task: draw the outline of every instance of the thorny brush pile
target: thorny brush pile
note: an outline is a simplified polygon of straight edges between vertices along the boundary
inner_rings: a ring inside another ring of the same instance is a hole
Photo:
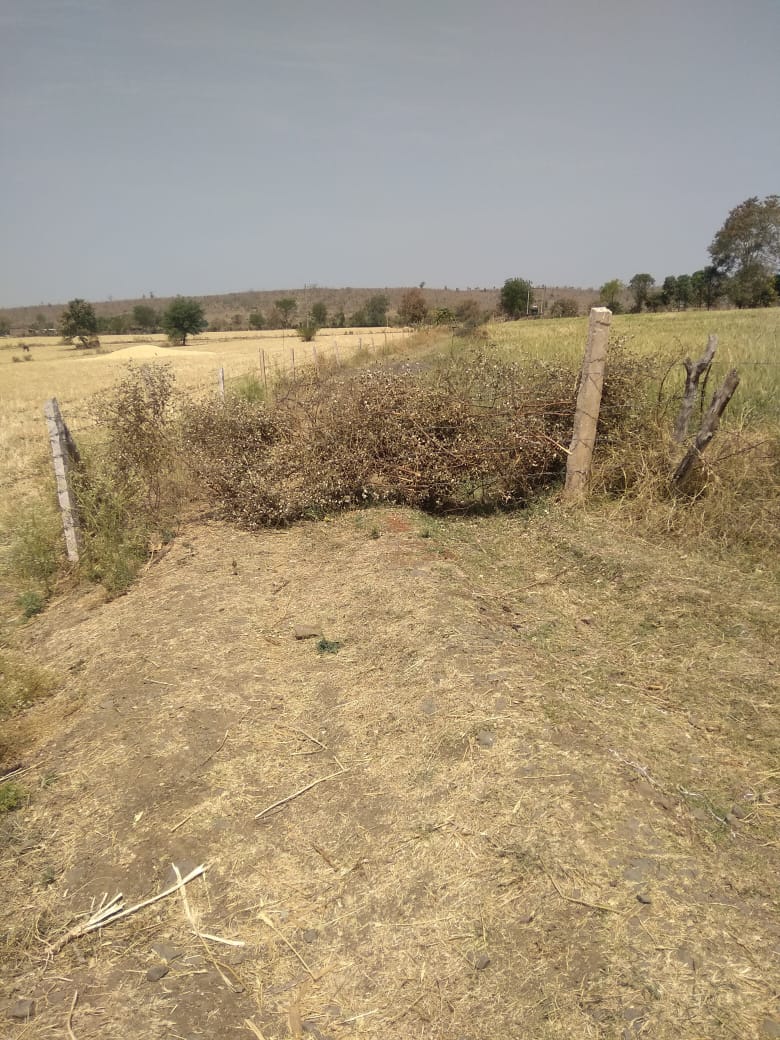
[[[376,365],[344,377],[338,372],[313,372],[280,388],[270,406],[234,398],[190,405],[183,414],[183,429],[196,475],[224,516],[250,528],[318,517],[344,508],[381,503],[414,506],[431,512],[460,513],[495,510],[526,504],[535,493],[557,482],[563,472],[574,412],[577,373],[565,365],[524,364],[497,360],[482,352],[425,366],[407,364],[392,368]],[[639,390],[627,371],[631,366],[622,357],[615,360],[608,377],[602,437],[613,437],[635,411]]]

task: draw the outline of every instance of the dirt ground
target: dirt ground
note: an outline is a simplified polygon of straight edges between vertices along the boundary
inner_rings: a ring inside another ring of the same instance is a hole
[[[384,1038],[752,1038],[780,1036],[780,925],[777,881],[780,729],[773,681],[776,590],[762,569],[729,569],[685,551],[639,541],[584,516],[520,516],[442,523],[408,510],[380,510],[251,535],[212,521],[190,525],[125,596],[107,604],[96,591],[69,594],[24,628],[22,647],[61,677],[61,690],[20,721],[32,742],[20,779],[30,794],[27,807],[0,817],[0,1032],[19,1038]],[[128,907],[175,882],[174,863],[183,874],[202,863],[206,874],[166,898],[57,949],[58,940],[119,891]],[[310,626],[330,642],[294,637],[299,625]]]

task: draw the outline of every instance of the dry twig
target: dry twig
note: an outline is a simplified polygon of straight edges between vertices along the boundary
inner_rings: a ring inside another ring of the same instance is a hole
[[[78,998],[78,990],[75,990],[70,1007],[67,1019],[66,1026],[69,1040],[77,1040],[72,1029],[72,1024],[73,1014]]]
[[[118,893],[106,906],[102,906],[85,922],[73,928],[69,931],[50,947],[50,954],[54,955],[70,942],[75,939],[131,915],[144,908],[159,901],[175,892],[205,872],[205,867],[201,864],[183,878],[178,875],[179,879],[175,885],[170,886],[162,892],[126,909],[124,907],[122,894]]]
[[[274,809],[282,806],[310,790],[316,786],[341,775],[347,771],[344,767],[338,771],[313,781],[289,795],[273,803],[265,808],[255,815],[254,819],[260,819]]]

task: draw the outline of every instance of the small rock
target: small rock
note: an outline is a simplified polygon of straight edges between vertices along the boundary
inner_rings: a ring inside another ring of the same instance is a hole
[[[731,810],[731,815],[740,820],[746,818],[746,811],[741,805],[735,804]]]
[[[303,931],[302,936],[303,940],[308,943],[312,943],[318,938],[319,934],[316,929],[307,929]]]
[[[315,1022],[311,1020],[307,1020],[302,1023],[302,1029],[304,1033],[310,1035],[316,1040],[331,1040],[331,1034],[325,1034],[320,1030]]]
[[[319,638],[321,635],[321,627],[309,625],[301,624],[294,627],[294,638],[297,640],[303,640],[313,638]]]
[[[183,955],[183,952],[172,945],[164,942],[151,943],[151,949],[164,961],[169,963]]]
[[[471,963],[476,971],[480,971],[485,969],[491,964],[491,959],[488,954],[482,952],[481,954],[472,956]]]
[[[732,812],[730,812],[725,815],[725,822],[732,826],[738,823],[740,819]]]
[[[23,998],[18,1000],[8,1011],[8,1017],[16,1020],[25,1021],[32,1019],[35,1014],[35,1001],[31,999]]]
[[[762,1024],[761,1029],[763,1035],[767,1037],[776,1038],[780,1038],[780,1021],[773,1019],[765,1019]]]
[[[652,901],[651,897],[647,893],[639,892],[636,897],[638,902],[644,905],[651,905]]]
[[[425,697],[420,703],[420,708],[423,713],[429,716],[436,714],[438,710],[438,706],[435,700],[429,697]]]
[[[157,982],[167,975],[170,969],[167,964],[155,964],[149,968],[146,974],[146,980],[150,982]]]
[[[484,748],[490,748],[494,746],[496,737],[494,732],[487,730],[480,730],[477,735],[477,743]]]

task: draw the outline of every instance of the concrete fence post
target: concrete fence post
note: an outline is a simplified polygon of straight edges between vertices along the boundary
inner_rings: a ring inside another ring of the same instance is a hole
[[[81,538],[76,502],[70,479],[71,465],[79,463],[79,456],[75,444],[63,419],[56,398],[45,401],[44,412],[49,435],[56,481],[58,500],[61,513],[67,558],[72,562],[79,563]]]
[[[588,335],[575,411],[573,434],[567,461],[564,499],[573,500],[583,495],[590,475],[592,458],[596,437],[603,386],[604,374],[612,312],[606,307],[594,307],[590,312]]]

